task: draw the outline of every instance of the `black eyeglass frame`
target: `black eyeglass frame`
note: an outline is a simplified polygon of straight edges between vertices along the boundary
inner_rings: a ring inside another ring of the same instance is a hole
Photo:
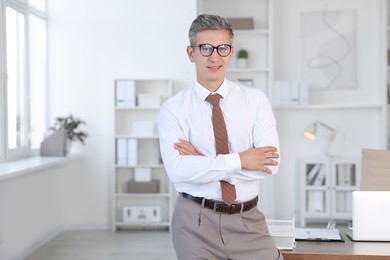
[[[202,56],[206,57],[210,57],[214,52],[215,48],[217,51],[218,55],[220,55],[222,57],[226,57],[230,54],[233,47],[232,45],[228,44],[221,44],[217,46],[214,46],[210,44],[206,43],[205,44],[201,44],[192,46],[193,48],[198,47],[200,48],[200,52]],[[209,46],[213,48],[212,52],[208,55],[204,55],[202,52],[202,46],[206,46],[205,45]],[[229,53],[224,56],[225,55],[221,55],[220,51],[219,53],[219,48],[222,46],[228,46],[229,48]]]

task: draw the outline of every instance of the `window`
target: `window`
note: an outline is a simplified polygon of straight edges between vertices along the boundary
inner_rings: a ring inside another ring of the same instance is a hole
[[[33,150],[37,150],[43,138],[44,131],[47,129],[46,100],[46,29],[45,0],[1,0],[4,4],[0,6],[1,16],[6,18],[1,21],[6,23],[0,28],[5,28],[5,31],[1,31],[1,39],[0,44],[1,54],[1,75],[5,75],[5,80],[1,82],[0,89],[2,96],[0,107],[0,131],[1,135],[0,146],[0,156],[1,160],[5,160],[28,156]]]

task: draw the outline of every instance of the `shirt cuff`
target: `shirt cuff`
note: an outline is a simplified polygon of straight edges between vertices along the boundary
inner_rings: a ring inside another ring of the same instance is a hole
[[[227,177],[230,181],[231,178],[230,175],[237,172],[241,170],[241,162],[240,157],[238,153],[234,153],[232,154],[228,154],[224,156],[227,173]]]

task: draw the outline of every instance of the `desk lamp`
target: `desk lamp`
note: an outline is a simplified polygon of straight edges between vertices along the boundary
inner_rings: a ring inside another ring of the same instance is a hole
[[[311,140],[315,140],[317,138],[319,126],[325,129],[329,132],[330,132],[331,136],[329,140],[328,146],[326,150],[327,151],[327,155],[329,155],[329,152],[330,146],[333,141],[335,137],[336,133],[335,129],[324,123],[320,121],[316,121],[310,125],[304,132],[304,136],[309,139]]]

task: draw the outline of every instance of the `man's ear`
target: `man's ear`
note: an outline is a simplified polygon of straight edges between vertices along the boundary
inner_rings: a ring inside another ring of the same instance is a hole
[[[193,56],[194,52],[194,50],[190,45],[188,46],[187,47],[187,54],[191,62],[194,62],[195,61]]]

